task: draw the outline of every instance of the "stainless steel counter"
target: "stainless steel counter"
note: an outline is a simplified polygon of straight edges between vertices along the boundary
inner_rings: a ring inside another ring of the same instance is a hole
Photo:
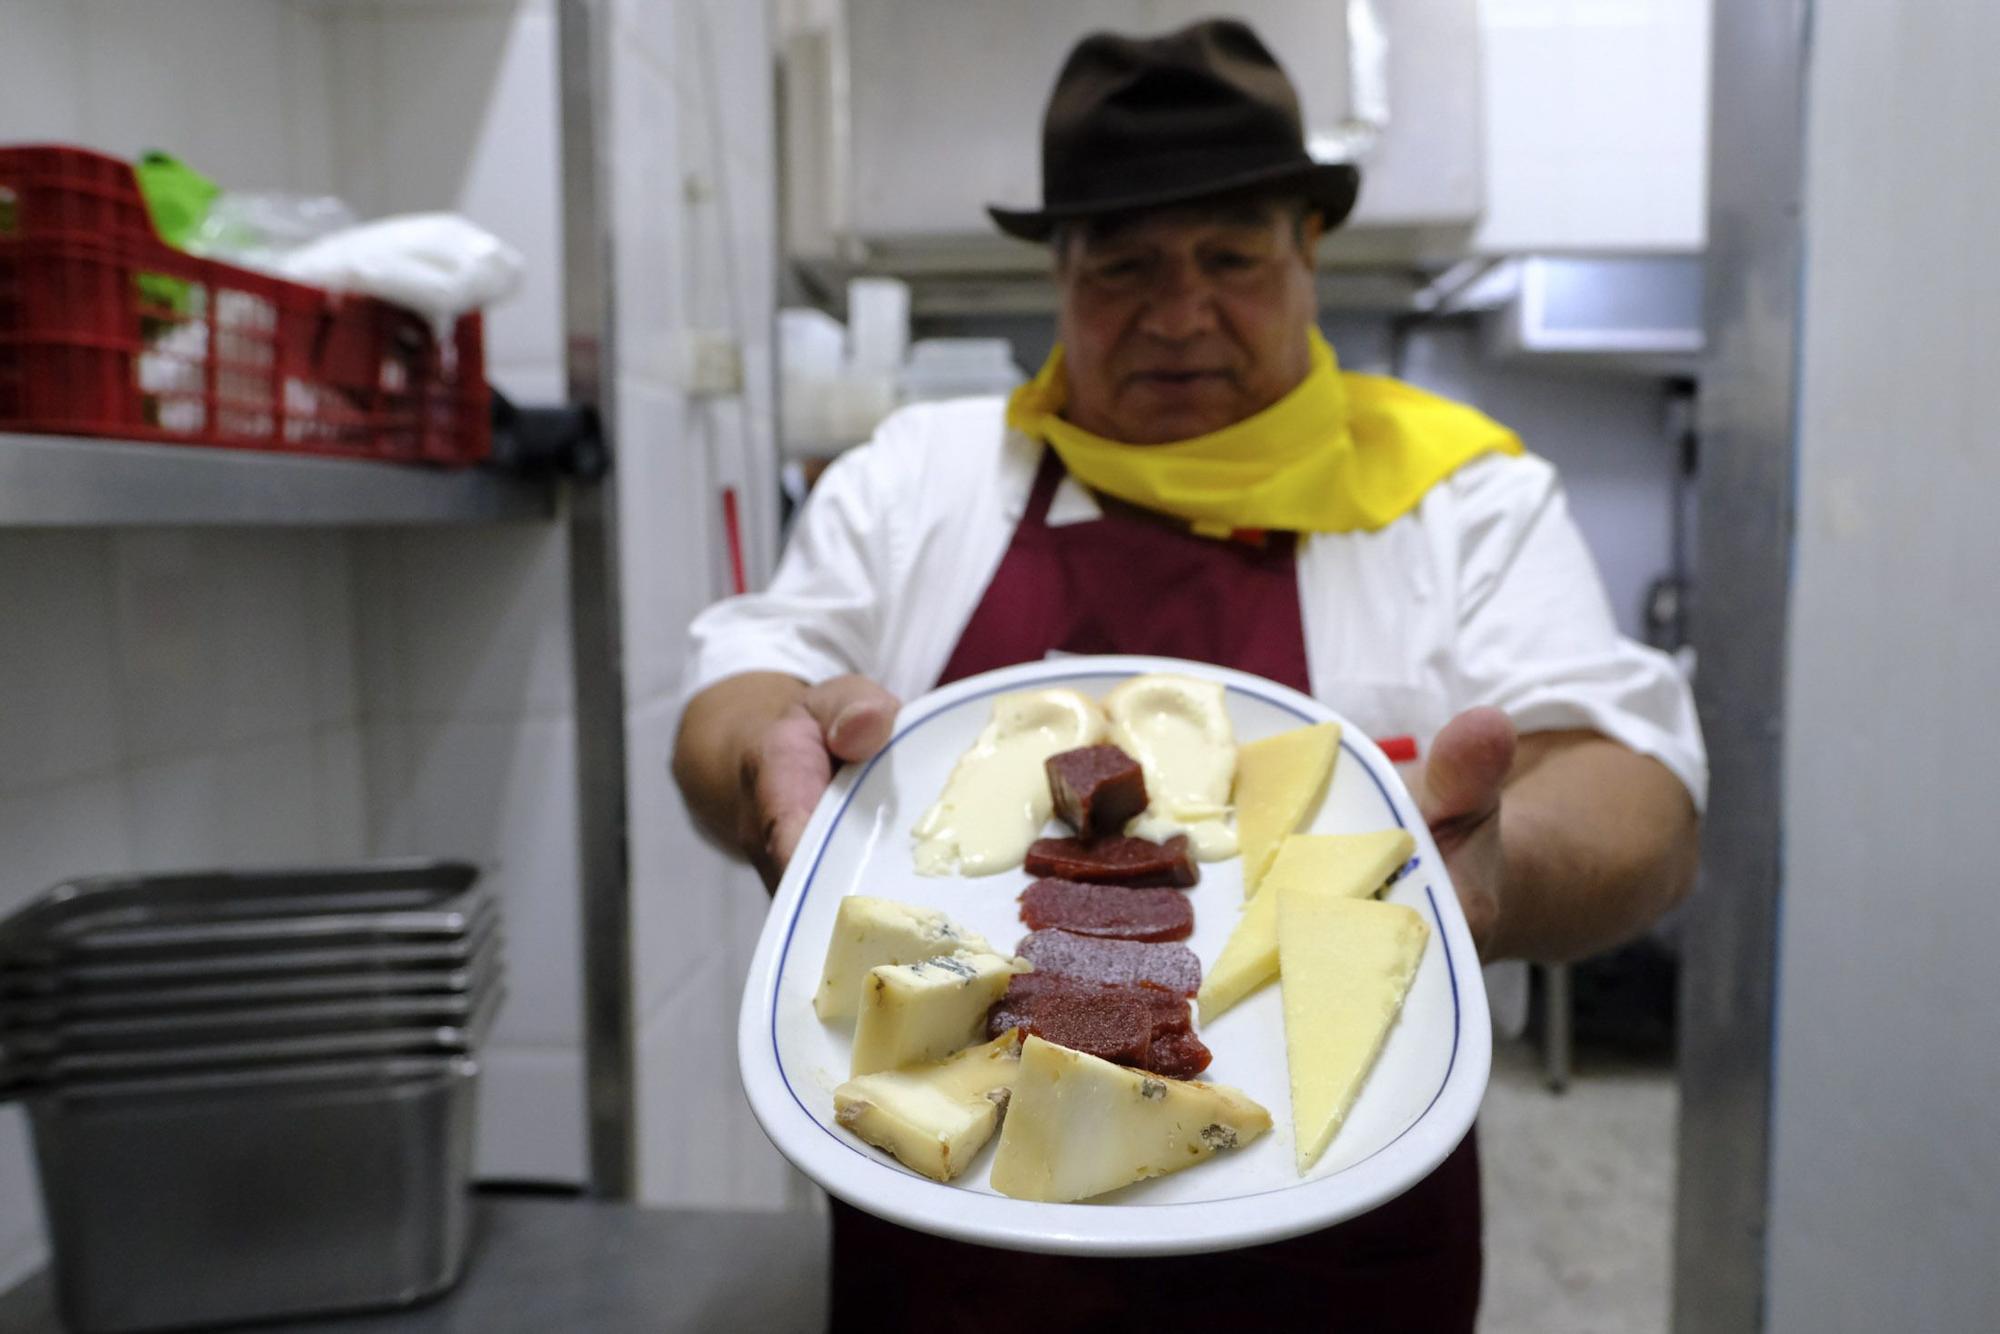
[[[593,1334],[703,1334],[821,1334],[826,1320],[828,1230],[824,1218],[799,1214],[654,1209],[585,1201],[481,1197],[476,1204],[473,1249],[464,1279],[454,1291],[427,1305],[402,1312],[242,1327],[250,1331],[294,1330],[316,1334],[548,1334],[559,1330]],[[61,1334],[48,1275],[42,1272],[0,1298],[0,1334]]]

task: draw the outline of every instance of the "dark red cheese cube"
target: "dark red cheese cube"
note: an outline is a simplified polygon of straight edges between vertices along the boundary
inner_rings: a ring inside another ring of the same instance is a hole
[[[1139,763],[1115,745],[1103,744],[1069,750],[1048,757],[1045,764],[1056,815],[1082,836],[1118,834],[1128,821],[1145,810],[1148,800],[1143,771]]]
[[[1198,873],[1185,835],[1176,835],[1162,844],[1138,838],[1118,836],[1086,840],[1075,838],[1040,839],[1030,845],[1023,868],[1032,876],[1094,883],[1149,887],[1190,887],[1198,882]]]
[[[1081,935],[1143,941],[1184,940],[1193,932],[1193,912],[1186,896],[1178,890],[1095,885],[1057,879],[1036,881],[1021,897],[1021,919],[1033,930],[1060,929]]]

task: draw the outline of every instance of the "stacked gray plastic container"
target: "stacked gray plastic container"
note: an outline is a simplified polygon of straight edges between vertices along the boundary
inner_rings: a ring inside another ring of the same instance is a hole
[[[63,1315],[73,1330],[89,1334],[209,1326],[250,1319],[406,1304],[450,1287],[464,1266],[478,1051],[503,997],[499,905],[475,885],[477,870],[461,863],[379,862],[351,868],[107,878],[66,882],[0,923],[0,1097],[23,1101],[30,1115]]]

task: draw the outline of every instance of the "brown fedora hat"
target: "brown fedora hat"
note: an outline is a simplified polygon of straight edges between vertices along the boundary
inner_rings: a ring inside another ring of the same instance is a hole
[[[987,208],[1000,230],[1027,241],[1045,241],[1063,220],[1179,203],[1249,191],[1283,191],[1301,194],[1331,228],[1347,217],[1357,197],[1360,174],[1351,163],[1318,163],[1307,154],[1296,90],[1256,33],[1240,20],[1205,20],[1161,37],[1137,38],[1107,33],[1088,35],[1073,48],[1057,79],[1042,126],[1043,207],[1038,210]]]

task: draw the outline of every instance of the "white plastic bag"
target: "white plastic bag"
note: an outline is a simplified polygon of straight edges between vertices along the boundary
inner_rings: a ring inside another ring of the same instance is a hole
[[[517,290],[524,265],[520,254],[501,240],[456,214],[436,213],[392,217],[335,232],[294,251],[283,260],[287,277],[336,291],[369,295],[424,313],[442,328],[464,313],[496,303]]]

